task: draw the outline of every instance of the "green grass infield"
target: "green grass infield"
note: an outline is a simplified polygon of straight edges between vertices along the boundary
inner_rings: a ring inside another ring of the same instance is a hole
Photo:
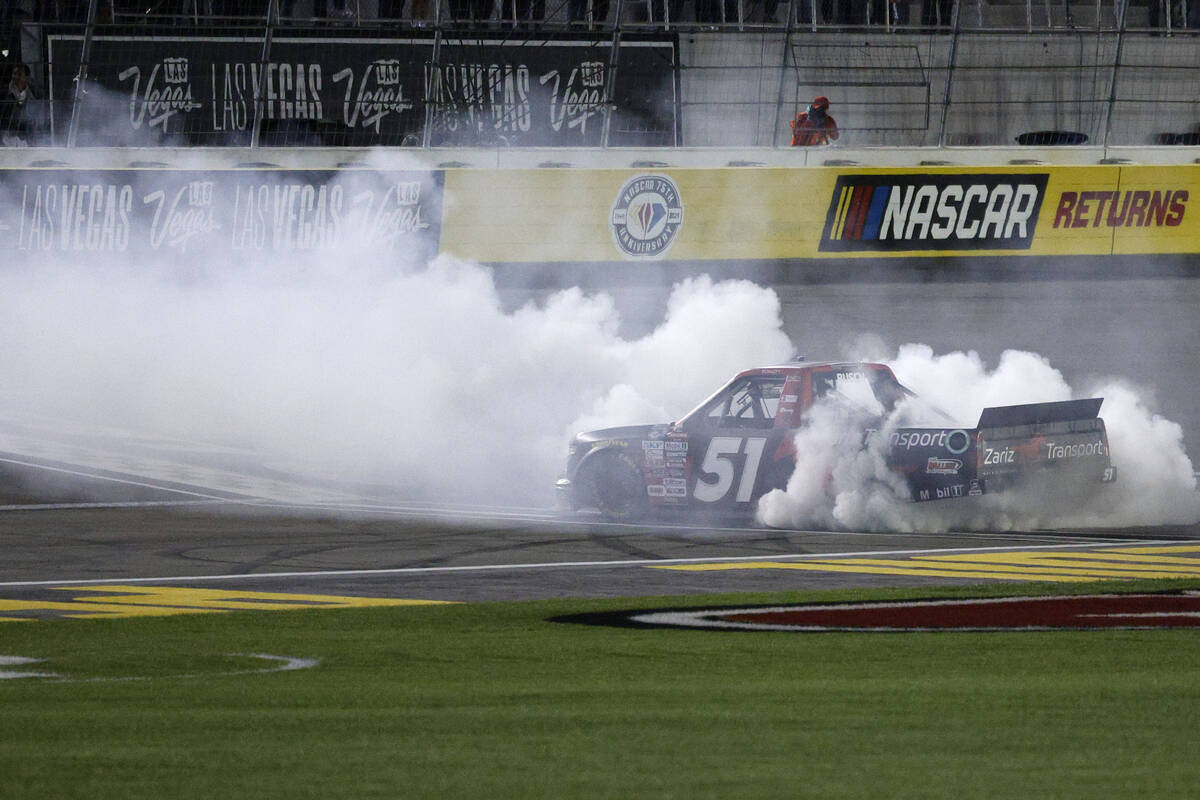
[[[0,798],[634,798],[1032,798],[1188,797],[1200,787],[1200,635],[1194,630],[967,633],[734,633],[616,628],[547,622],[555,615],[643,608],[1196,588],[1196,581],[1157,581],[654,598],[209,614],[116,620],[71,620],[0,623],[0,655],[47,659],[21,668],[71,677],[0,680]],[[274,664],[249,653],[320,660],[314,668],[265,673]]]

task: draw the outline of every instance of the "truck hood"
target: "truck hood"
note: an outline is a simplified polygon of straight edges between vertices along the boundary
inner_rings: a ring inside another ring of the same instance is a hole
[[[583,432],[576,435],[575,440],[580,443],[592,443],[610,440],[626,440],[654,438],[662,436],[672,428],[669,424],[655,423],[607,428]]]

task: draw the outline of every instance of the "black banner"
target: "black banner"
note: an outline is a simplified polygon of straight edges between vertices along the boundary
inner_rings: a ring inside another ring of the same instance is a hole
[[[250,37],[159,37],[102,35],[93,38],[88,73],[92,85],[82,99],[77,143],[104,146],[163,144],[248,145],[254,128],[257,96],[261,98],[261,145],[418,146],[428,143],[434,146],[598,146],[604,143],[605,116],[612,113],[608,144],[616,146],[667,146],[676,144],[675,49],[671,41],[625,42],[620,46],[611,113],[603,100],[611,59],[611,42],[565,41],[442,40],[435,62],[433,39],[277,38],[271,42],[269,62],[262,63],[262,42]],[[65,144],[82,41],[80,36],[49,36],[53,140]]]
[[[443,172],[324,170],[45,170],[0,170],[0,227],[10,258],[19,261],[38,253],[96,253],[183,254],[196,249],[245,255],[333,250],[348,253],[361,248],[373,252],[390,251],[424,261],[437,254],[441,224]]]

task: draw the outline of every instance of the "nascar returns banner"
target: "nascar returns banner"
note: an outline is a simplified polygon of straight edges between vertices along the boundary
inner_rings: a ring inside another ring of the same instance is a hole
[[[447,171],[446,192],[453,200],[443,224],[443,250],[486,262],[669,260],[745,260],[914,257],[1049,256],[1200,253],[1200,166],[1164,167],[1106,166],[856,169],[834,168],[754,168],[631,170]]]

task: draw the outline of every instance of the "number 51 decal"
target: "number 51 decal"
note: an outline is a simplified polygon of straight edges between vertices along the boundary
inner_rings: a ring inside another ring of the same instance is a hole
[[[735,483],[735,457],[744,454],[744,460],[740,474],[737,478],[736,502],[748,502],[751,498],[766,441],[764,437],[743,438],[739,437],[715,437],[711,440],[700,469],[705,473],[716,474],[717,480],[711,484],[698,477],[694,491],[694,497],[697,501],[712,503],[724,499]]]

